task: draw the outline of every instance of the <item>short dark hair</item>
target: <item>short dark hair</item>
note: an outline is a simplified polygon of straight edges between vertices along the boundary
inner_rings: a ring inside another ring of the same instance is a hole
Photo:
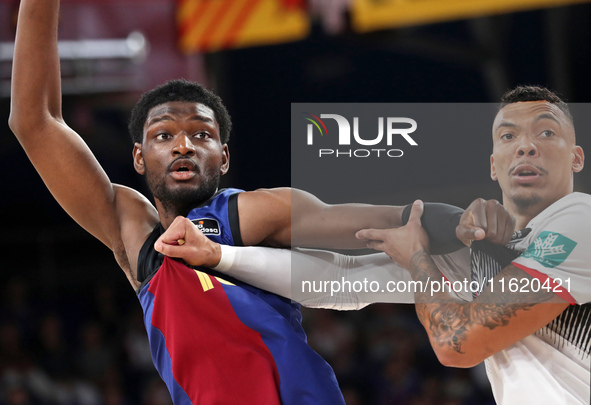
[[[500,108],[502,108],[509,104],[518,102],[539,101],[546,101],[559,107],[569,119],[573,123],[573,119],[567,103],[560,98],[558,94],[542,86],[528,85],[526,86],[519,86],[512,90],[507,91],[502,97],[501,100]]]
[[[200,84],[195,82],[191,82],[184,79],[176,79],[167,82],[143,94],[132,110],[128,126],[129,132],[133,142],[139,143],[143,143],[143,128],[149,112],[154,107],[168,102],[177,101],[182,101],[200,103],[212,109],[219,126],[220,132],[220,137],[222,144],[228,143],[232,124],[230,116],[220,97],[205,88]]]

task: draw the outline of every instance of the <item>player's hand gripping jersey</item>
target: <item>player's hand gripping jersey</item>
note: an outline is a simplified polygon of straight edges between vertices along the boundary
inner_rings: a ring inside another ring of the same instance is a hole
[[[343,404],[344,401],[332,369],[306,342],[306,336],[302,328],[299,304],[205,268],[191,268],[178,261],[158,254],[152,246],[164,230],[159,224],[144,244],[139,256],[138,279],[142,284],[138,291],[155,366],[168,387],[175,404],[294,404]],[[209,238],[221,244],[242,245],[238,223],[237,197],[240,190],[226,188],[202,206],[192,210],[188,216]]]

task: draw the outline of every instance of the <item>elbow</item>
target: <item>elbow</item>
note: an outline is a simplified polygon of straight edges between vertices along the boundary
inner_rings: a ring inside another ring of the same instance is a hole
[[[50,120],[43,114],[41,119],[32,118],[32,114],[24,114],[13,109],[12,108],[8,121],[8,125],[10,129],[21,143],[27,141],[27,134],[36,134],[47,129],[48,125],[50,124]]]
[[[19,140],[23,134],[27,132],[27,127],[31,126],[31,123],[27,121],[23,115],[16,112],[12,109],[8,120],[8,124],[10,129]]]
[[[8,121],[8,124],[11,131],[16,135],[19,131],[20,124],[20,120],[14,112],[15,111],[11,111]]]
[[[485,358],[477,354],[456,352],[451,350],[447,348],[443,348],[440,350],[436,350],[435,353],[438,359],[441,364],[447,367],[462,368],[470,368],[475,366],[482,362]]]

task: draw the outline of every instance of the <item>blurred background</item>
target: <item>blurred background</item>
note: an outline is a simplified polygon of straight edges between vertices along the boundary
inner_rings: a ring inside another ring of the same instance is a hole
[[[290,185],[290,104],[295,102],[472,103],[496,102],[503,92],[519,84],[540,84],[555,90],[571,103],[591,102],[591,5],[589,1],[533,0],[96,0],[63,0],[60,31],[64,94],[63,103],[65,119],[85,139],[113,181],[147,192],[143,179],[134,173],[131,162],[132,145],[126,130],[129,111],[140,93],[176,76],[199,81],[220,94],[235,121],[230,146],[232,167],[222,185],[248,189]],[[3,284],[0,296],[0,404],[170,404],[170,399],[151,362],[139,304],[108,249],[81,230],[52,199],[8,127],[10,72],[18,0],[0,0],[0,180],[2,184],[0,238],[3,256],[0,268]],[[482,366],[468,371],[439,366],[411,306],[379,304],[354,313],[305,309],[305,325],[311,345],[334,367],[348,404],[468,405],[493,403]],[[481,162],[476,168],[459,159],[430,157],[418,162],[425,177],[397,184],[401,204],[418,195],[466,207],[475,197],[500,198],[496,184],[488,179],[489,137],[482,137],[482,150],[467,146],[462,139],[471,135],[457,130],[445,145]],[[441,168],[463,174],[458,178],[433,180],[428,174]],[[577,191],[591,192],[591,179],[583,173],[576,177]],[[579,144],[591,151],[587,128],[577,128]]]

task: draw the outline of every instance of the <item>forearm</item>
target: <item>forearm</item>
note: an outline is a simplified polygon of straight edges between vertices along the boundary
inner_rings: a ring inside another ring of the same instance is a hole
[[[237,247],[220,245],[222,256],[221,260],[213,269],[256,287],[290,299],[292,298],[291,289],[291,252],[287,249],[259,247]]]
[[[381,253],[368,255],[355,256],[345,255],[322,250],[294,249],[292,257],[292,292],[295,300],[308,307],[342,310],[353,310],[360,309],[372,303],[413,303],[413,294],[407,286],[412,279],[408,271],[395,263],[386,255]]]
[[[14,132],[19,136],[48,118],[61,118],[61,101],[59,57],[57,49],[57,33],[59,10],[59,0],[23,0],[20,5],[12,74],[11,110],[10,125]]]
[[[474,345],[474,327],[482,327],[482,322],[478,323],[473,317],[472,310],[475,304],[463,301],[456,297],[448,285],[441,284],[441,289],[433,287],[433,282],[440,282],[442,278],[441,274],[427,251],[421,250],[412,256],[410,264],[410,272],[414,280],[424,288],[417,289],[415,293],[415,307],[417,315],[428,335],[432,347],[441,363],[446,366],[469,367],[479,363],[486,355],[481,355],[480,350],[485,345]]]
[[[327,251],[300,249],[289,250],[258,247],[223,247],[225,259],[215,269],[257,287],[297,301],[308,307],[347,310],[360,309],[373,302],[387,302],[412,303],[412,293],[406,292],[387,291],[386,286],[388,282],[410,282],[410,273],[398,266],[394,265],[386,255],[380,254],[361,256],[348,256]],[[383,287],[374,293],[368,288],[357,288],[358,285],[367,285],[372,282]]]
[[[364,242],[356,239],[355,234],[359,230],[370,227],[383,228],[396,228],[400,226],[403,207],[391,206],[377,206],[366,204],[327,204],[311,194],[301,190],[285,188],[265,189],[241,193],[238,199],[238,205],[242,240],[245,245],[260,245],[278,247],[295,247],[357,249],[365,247]]]
[[[414,296],[416,311],[419,319],[427,331],[431,340],[440,345],[439,336],[437,328],[441,326],[440,323],[441,319],[431,316],[432,313],[436,312],[441,308],[448,308],[447,312],[452,315],[454,320],[460,316],[461,300],[451,295],[451,290],[448,285],[442,283],[441,288],[433,288],[434,283],[442,282],[442,275],[430,256],[425,250],[421,250],[412,256],[409,270],[412,278],[420,288],[415,289]],[[444,343],[450,344],[453,342],[444,340]],[[430,304],[437,304],[437,307]]]
[[[320,202],[313,203],[308,199],[298,197],[298,192],[294,192],[292,199],[291,245],[299,247],[354,249],[364,248],[365,244],[354,236],[357,231],[367,228],[377,228],[381,229],[396,228],[402,225],[401,217],[404,206],[393,206],[361,204],[345,204],[331,205]]]

